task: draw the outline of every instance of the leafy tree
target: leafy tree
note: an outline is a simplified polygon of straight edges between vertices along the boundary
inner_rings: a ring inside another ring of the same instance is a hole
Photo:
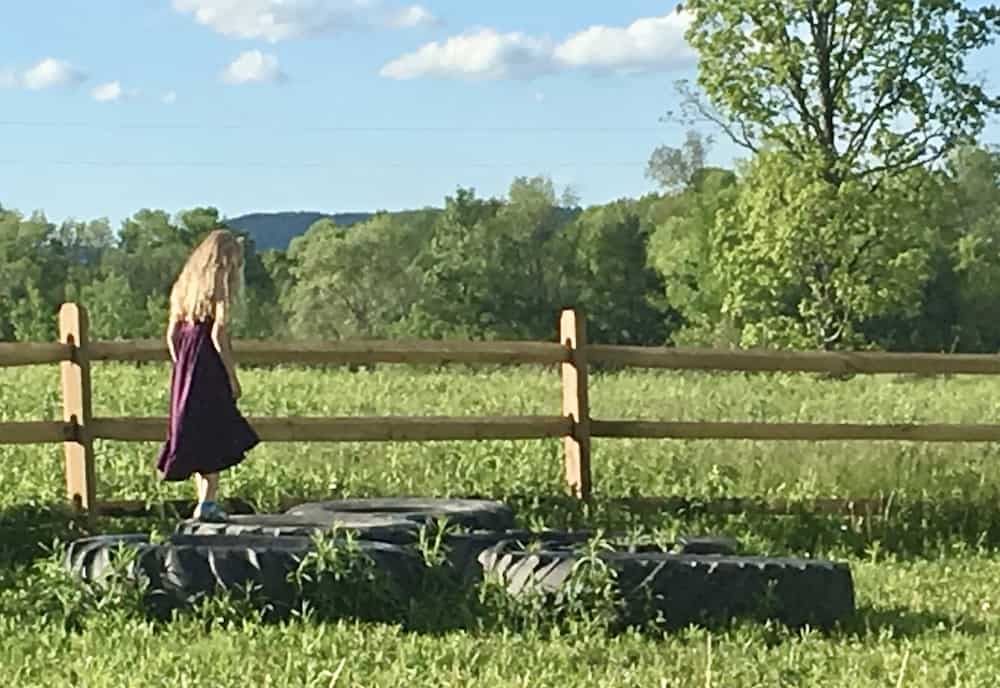
[[[55,276],[56,252],[53,240],[55,229],[40,212],[26,219],[14,211],[3,211],[0,215],[0,273],[4,277],[0,284],[0,340],[27,339],[48,340],[54,332],[55,309],[63,294],[63,282]]]
[[[895,312],[912,316],[919,312],[923,288],[929,278],[930,238],[920,206],[922,171],[883,180],[874,190],[863,181],[844,181],[837,185],[826,180],[820,167],[810,168],[792,161],[786,152],[759,155],[744,178],[736,204],[716,215],[720,230],[719,268],[728,280],[721,311],[741,326],[741,343],[746,346],[781,345],[824,349],[862,344],[861,325],[869,319]]]
[[[19,341],[53,341],[56,333],[55,314],[51,304],[46,302],[37,284],[28,284],[23,287],[24,295],[13,304],[9,316],[13,332],[13,338]]]
[[[68,220],[52,231],[52,270],[57,282],[63,283],[76,294],[82,286],[91,282],[99,275],[102,261],[114,245],[114,235],[107,220],[101,219],[87,222]]]
[[[646,177],[655,182],[665,191],[673,191],[686,188],[690,184],[696,173],[706,167],[707,151],[712,142],[711,137],[704,136],[695,131],[688,131],[681,147],[673,147],[665,145],[658,146],[651,155],[646,167]]]
[[[740,338],[723,312],[723,305],[729,283],[729,275],[722,265],[722,254],[728,241],[727,226],[716,222],[719,212],[735,203],[738,192],[735,174],[731,171],[709,168],[696,174],[686,191],[663,199],[649,210],[649,223],[655,227],[649,242],[649,261],[660,277],[667,303],[680,316],[681,328],[672,336],[676,344],[718,346],[731,344]]]
[[[69,220],[56,227],[39,212],[27,218],[11,211],[1,211],[0,216],[0,271],[4,276],[4,284],[0,285],[0,339],[51,340],[56,336],[58,308],[64,300],[79,298],[80,289],[98,277],[102,260],[113,244],[112,233],[106,220],[83,222]]]
[[[272,249],[262,252],[261,257],[261,262],[273,287],[275,301],[271,304],[273,320],[272,335],[280,337],[290,335],[290,327],[288,321],[294,304],[293,299],[293,289],[295,284],[294,271],[295,264],[287,251]]]
[[[140,295],[131,289],[127,278],[118,272],[113,271],[81,287],[79,300],[87,307],[90,316],[92,337],[105,340],[129,339],[136,337],[138,332],[149,332],[149,326],[146,307]],[[162,318],[155,322],[162,324],[166,319],[166,312]]]
[[[418,300],[407,323],[412,333],[431,337],[500,338],[550,337],[554,327],[557,310],[565,301],[569,279],[567,267],[571,258],[571,248],[560,231],[574,214],[559,207],[551,181],[543,178],[517,178],[511,185],[507,200],[477,198],[473,190],[459,189],[457,195],[446,199],[445,211],[434,226],[432,237],[419,257],[421,279]]]
[[[198,238],[198,233],[182,225],[175,225],[166,211],[143,209],[122,223],[117,247],[107,255],[102,267],[104,276],[115,274],[127,281],[132,296],[123,302],[123,307],[135,309],[126,319],[137,327],[131,337],[161,337],[166,319],[169,290]]]
[[[244,277],[245,283],[234,333],[237,337],[259,339],[266,338],[281,329],[284,320],[280,305],[280,292],[271,275],[261,255],[257,251],[253,237],[246,233],[231,229],[242,240],[244,252]]]
[[[415,296],[417,277],[412,266],[414,258],[426,236],[425,226],[403,222],[386,213],[379,213],[369,221],[347,228],[337,227],[332,220],[323,219],[315,223],[304,236],[293,240],[289,254],[293,279],[286,302],[292,332],[297,336],[332,339],[341,338],[386,338],[397,330],[401,321],[407,316]],[[272,256],[271,266],[280,264]]]
[[[873,322],[871,336],[882,338],[888,347],[925,350],[953,350],[961,352],[994,352],[1000,349],[1000,324],[994,316],[1000,272],[1000,154],[994,148],[966,147],[956,151],[949,159],[945,170],[934,177],[934,186],[928,184],[920,202],[925,224],[934,231],[931,257],[932,277],[925,290],[923,309],[915,318]]]
[[[995,316],[1000,278],[1000,153],[997,149],[970,148],[959,150],[949,163],[949,198],[955,202],[946,211],[946,217],[952,221],[945,233],[951,240],[954,271],[958,278],[959,294],[954,340],[960,350],[997,351],[1000,347],[1000,323]]]
[[[490,259],[482,249],[481,230],[483,223],[496,217],[503,205],[500,199],[481,199],[476,196],[474,189],[459,188],[453,197],[446,197],[444,213],[434,226],[429,242],[418,257],[420,279],[419,296],[408,319],[410,329],[414,334],[431,337],[454,336],[476,336],[479,330],[475,323],[478,319],[481,308],[480,297],[476,276],[485,274]]]
[[[197,207],[179,212],[175,229],[183,239],[187,243],[193,247],[212,231],[222,228],[228,228],[217,209],[213,207]],[[245,237],[243,233],[235,232]]]
[[[883,172],[903,171],[937,161],[961,143],[971,141],[981,132],[988,117],[1000,110],[1000,99],[986,93],[981,82],[966,75],[966,57],[993,42],[1000,25],[1000,9],[991,4],[972,9],[959,0],[926,2],[886,0],[795,0],[778,4],[769,0],[689,0],[684,7],[693,17],[686,36],[699,55],[698,84],[707,96],[707,104],[683,81],[680,86],[687,99],[685,114],[706,118],[719,125],[732,140],[756,153],[773,144],[800,162],[819,166],[825,180],[836,185],[853,174],[884,178]]]
[[[699,53],[698,83],[708,102],[682,81],[686,115],[707,118],[757,157],[744,177],[736,206],[717,215],[710,244],[718,258],[723,313],[739,330],[742,343],[829,347],[861,345],[875,324],[918,318],[926,303],[933,271],[948,285],[948,240],[926,216],[933,209],[924,193],[936,185],[925,170],[980,133],[988,117],[1000,110],[1000,101],[966,72],[966,58],[993,41],[1000,26],[1000,9],[989,5],[973,9],[956,0],[925,3],[882,0],[795,0],[791,2],[693,0],[684,7],[693,17],[686,37]]]
[[[657,297],[663,293],[663,283],[647,263],[647,227],[640,221],[635,202],[619,201],[608,205],[587,209],[565,230],[575,249],[574,260],[578,294],[577,302],[585,311],[588,324],[588,336],[592,341],[611,344],[664,344],[668,335],[668,316]]]
[[[261,262],[268,274],[270,280],[279,296],[285,293],[291,285],[293,281],[292,271],[294,264],[286,251],[271,249],[261,253]]]

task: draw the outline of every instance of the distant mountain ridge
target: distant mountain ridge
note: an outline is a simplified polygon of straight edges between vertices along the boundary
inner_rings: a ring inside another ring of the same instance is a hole
[[[328,213],[304,211],[286,211],[288,212],[252,213],[224,220],[231,228],[248,233],[253,238],[257,251],[276,249],[284,251],[288,249],[293,239],[304,234],[316,222],[322,219],[331,219],[337,226],[346,227],[365,222],[378,214],[374,212],[360,212]],[[556,210],[561,222],[570,222],[583,211],[579,208],[557,208]],[[410,214],[414,216],[427,212],[442,212],[441,208],[425,208],[389,212],[403,219]]]
[[[247,232],[253,239],[259,252],[270,249],[287,250],[293,238],[304,234],[316,222],[322,219],[330,219],[340,226],[349,226],[365,222],[376,213],[365,212],[327,213],[302,211],[292,212],[253,213],[227,219],[226,224],[234,229]]]

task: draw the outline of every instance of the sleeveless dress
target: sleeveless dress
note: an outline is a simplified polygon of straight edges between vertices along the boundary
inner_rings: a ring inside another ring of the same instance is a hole
[[[160,451],[156,467],[164,481],[184,481],[196,473],[211,474],[234,466],[245,460],[245,454],[259,443],[259,437],[237,408],[222,360],[211,339],[212,320],[196,323],[180,323],[174,331],[174,343],[177,360],[172,369],[169,420],[167,438]]]

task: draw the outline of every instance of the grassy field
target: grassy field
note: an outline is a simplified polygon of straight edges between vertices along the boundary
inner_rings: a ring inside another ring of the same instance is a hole
[[[486,496],[511,500],[524,526],[630,528],[664,538],[685,532],[724,532],[758,553],[825,556],[848,560],[854,569],[859,617],[833,634],[794,633],[777,626],[745,623],[664,635],[647,629],[609,635],[583,620],[555,628],[539,624],[511,629],[499,624],[410,628],[404,625],[302,620],[269,625],[240,614],[237,606],[211,605],[166,624],[149,622],[116,597],[88,602],[85,616],[70,619],[74,591],[61,583],[44,548],[56,538],[73,538],[77,527],[50,507],[63,496],[61,447],[0,447],[0,673],[13,685],[135,686],[238,685],[326,686],[593,685],[650,686],[993,686],[1000,649],[1000,519],[997,447],[984,445],[704,442],[606,440],[594,443],[595,504],[585,510],[564,499],[559,441],[402,444],[264,445],[224,481],[223,490],[270,510],[282,496],[321,497],[384,495]],[[872,378],[832,381],[806,376],[633,373],[599,375],[591,381],[594,417],[707,420],[1000,422],[1000,380]],[[253,415],[548,414],[559,411],[559,378],[553,370],[440,371],[385,367],[369,372],[298,370],[244,371],[245,410]],[[890,495],[894,504],[883,517],[629,512],[616,506],[614,497],[643,496],[798,498]],[[189,496],[190,487],[158,484],[152,467],[157,445],[102,443],[97,447],[100,497],[160,500]],[[100,415],[165,415],[167,368],[99,365],[94,371],[95,411]],[[0,420],[56,419],[61,416],[57,368],[0,370]],[[103,530],[170,529],[172,522],[106,520]]]

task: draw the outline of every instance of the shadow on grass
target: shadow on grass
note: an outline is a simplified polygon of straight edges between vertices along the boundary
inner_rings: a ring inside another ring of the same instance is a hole
[[[66,502],[13,504],[0,509],[0,567],[9,569],[30,564],[36,560],[50,555],[53,544],[57,542],[63,544],[94,534],[88,529],[86,517],[70,508]],[[160,513],[142,517],[101,516],[97,519],[96,533],[148,532],[155,528],[161,531],[173,529],[179,519],[172,513]]]
[[[896,500],[880,513],[814,513],[807,503],[785,505],[784,513],[768,513],[760,500],[670,498],[596,497],[587,504],[567,496],[530,494],[501,497],[514,508],[520,527],[544,527],[554,529],[604,529],[612,531],[669,531],[690,535],[724,534],[737,538],[756,553],[776,556],[828,552],[862,557],[876,543],[880,551],[902,557],[939,556],[943,548],[956,542],[987,549],[1000,549],[1000,500]],[[62,503],[45,504],[27,503],[0,508],[0,564],[28,562],[40,555],[55,539],[66,541],[87,535],[85,520]],[[97,532],[171,532],[179,521],[188,517],[193,504],[180,501],[139,508],[142,504],[121,503],[98,519]],[[226,505],[231,514],[253,512],[252,505],[238,499]]]
[[[891,638],[913,638],[931,633],[948,632],[977,636],[995,632],[990,630],[983,624],[977,621],[922,611],[915,611],[901,607],[880,608],[870,607],[860,607],[852,619],[844,624],[836,635],[852,637],[874,639],[887,636]]]
[[[500,496],[514,509],[520,527],[529,528],[604,530],[621,532],[642,530],[653,532],[666,530],[689,535],[726,534],[748,544],[751,553],[777,556],[829,552],[863,557],[876,543],[881,552],[913,558],[939,555],[945,547],[959,542],[976,548],[1000,549],[1000,500],[925,499],[918,501],[891,500],[881,512],[847,513],[815,513],[808,502],[784,504],[781,513],[774,513],[759,499],[640,498],[599,496],[586,503],[567,496],[536,494]],[[57,539],[64,542],[88,535],[85,520],[62,503],[43,504],[25,503],[0,508],[0,564],[30,562]],[[139,502],[122,502],[106,507],[97,524],[98,533],[173,531],[179,521],[189,517],[194,502],[176,501],[146,506]],[[253,513],[253,504],[233,498],[224,505],[231,514]],[[284,507],[302,500],[288,499]],[[489,499],[497,497],[469,496]]]
[[[586,504],[570,497],[518,495],[506,498],[525,526],[537,520],[552,528],[604,528],[610,530],[673,530],[691,535],[722,534],[765,545],[768,551],[758,553],[778,556],[834,551],[862,557],[876,543],[881,551],[905,558],[939,555],[945,546],[958,542],[977,548],[1000,549],[1000,500],[921,499],[917,500],[888,499],[881,510],[868,509],[849,512],[816,513],[809,501],[784,503],[778,511],[756,499],[723,499],[596,497]]]
[[[93,534],[139,532],[148,533],[153,529],[171,533],[179,522],[190,517],[195,505],[192,500],[173,500],[160,504],[148,505],[140,501],[112,502],[101,506],[94,533],[88,529],[85,515],[75,511],[65,502],[15,504],[0,508],[0,566],[27,564],[39,557],[47,555],[47,549],[57,540],[64,543]],[[230,514],[253,513],[252,507],[245,500],[225,500],[223,505]]]
[[[56,540],[64,542],[85,535],[85,520],[70,510],[65,503],[49,504],[28,504],[11,505],[0,509],[0,567],[8,568],[29,563],[35,559],[47,555],[47,549]]]

